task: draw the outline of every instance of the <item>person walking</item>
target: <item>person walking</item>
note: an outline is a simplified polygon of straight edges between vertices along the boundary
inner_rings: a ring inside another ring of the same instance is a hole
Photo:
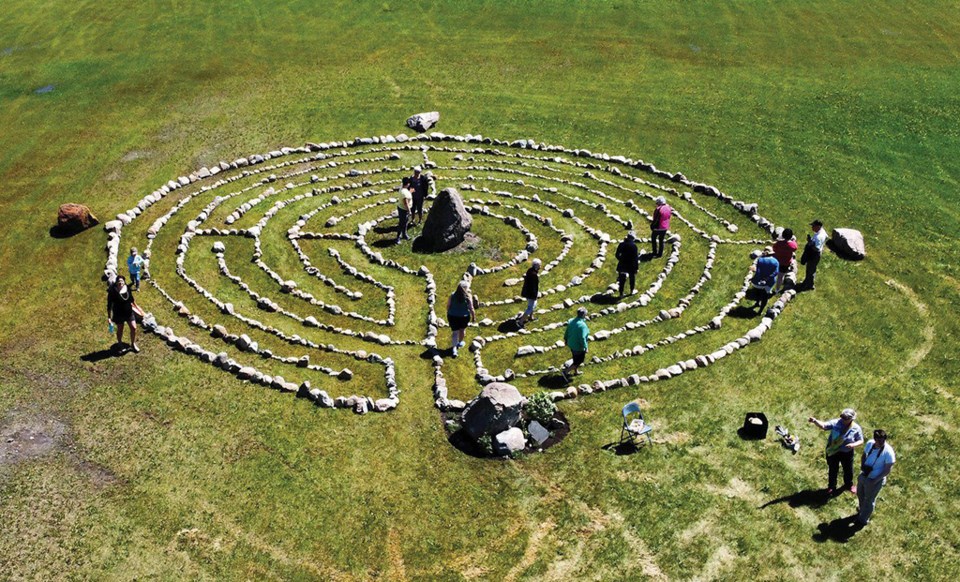
[[[887,443],[887,433],[882,429],[876,429],[873,434],[874,438],[866,443],[861,458],[861,472],[858,478],[857,496],[859,504],[857,520],[858,525],[864,526],[868,524],[874,510],[878,494],[885,484],[887,476],[889,475],[896,460],[896,456],[893,447]]]
[[[413,174],[409,179],[409,187],[412,192],[411,216],[410,218],[412,225],[417,225],[422,223],[423,219],[423,207],[424,201],[427,195],[428,185],[429,182],[426,176],[422,174],[422,170],[420,166],[416,166],[413,170]]]
[[[135,291],[139,292],[142,268],[144,263],[143,257],[139,256],[137,247],[131,247],[127,262],[128,269],[130,276],[131,283],[134,287]]]
[[[815,278],[818,266],[828,237],[821,221],[817,219],[810,224],[813,234],[807,234],[807,241],[799,263],[805,265],[805,277],[799,287],[805,290],[815,290]]]
[[[532,261],[531,267],[524,274],[523,285],[520,296],[527,300],[527,307],[518,320],[519,327],[523,326],[532,319],[539,294],[539,272],[543,263],[538,257]]]
[[[672,214],[672,208],[666,202],[664,196],[660,196],[655,199],[655,208],[651,222],[651,228],[652,234],[651,239],[653,256],[658,257],[663,257],[665,236],[670,227],[670,223]]]
[[[579,373],[579,366],[584,362],[586,354],[588,350],[588,343],[589,329],[586,323],[587,311],[585,307],[578,308],[576,316],[568,321],[565,333],[565,343],[572,353],[572,363],[569,368],[561,368],[561,373],[564,379],[568,382],[570,377]]]
[[[635,282],[639,261],[639,252],[635,240],[635,234],[632,230],[626,236],[624,240],[618,246],[616,250],[615,256],[618,260],[617,269],[618,274],[619,296],[623,298],[625,283],[629,276],[630,290],[631,295],[635,293]]]
[[[773,243],[773,254],[779,264],[779,273],[777,279],[777,284],[774,293],[783,291],[783,283],[786,273],[789,272],[793,263],[795,254],[798,248],[792,229],[786,228],[782,232],[780,239]]]
[[[771,246],[768,246],[763,249],[761,256],[757,259],[755,271],[754,275],[751,280],[751,285],[758,291],[759,295],[752,309],[757,309],[759,313],[763,313],[770,297],[772,296],[774,287],[777,281],[779,272],[779,263],[773,255],[773,250]]]
[[[140,350],[136,342],[137,338],[137,327],[135,314],[143,314],[142,309],[137,305],[132,291],[127,284],[123,276],[118,275],[113,284],[109,286],[107,296],[107,312],[108,324],[116,325],[117,348],[123,345],[124,325],[130,326],[131,348],[137,354]]]
[[[399,190],[399,197],[397,202],[398,220],[399,219],[396,244],[400,244],[402,239],[410,240],[407,230],[408,222],[413,202],[413,197],[409,186],[402,186]]]
[[[857,488],[853,481],[853,465],[854,449],[864,444],[863,432],[860,426],[855,422],[856,412],[850,408],[846,408],[841,413],[840,417],[823,423],[814,417],[810,417],[807,421],[823,430],[831,432],[827,442],[825,453],[828,469],[828,482],[827,493],[832,494],[837,491],[836,484],[839,467],[843,467],[844,482],[839,491],[850,489],[852,493],[857,493]]]
[[[454,358],[458,357],[458,350],[465,345],[465,331],[470,321],[476,319],[473,298],[470,292],[469,285],[466,280],[461,280],[455,291],[449,296],[447,304],[447,320],[451,328],[451,351]]]

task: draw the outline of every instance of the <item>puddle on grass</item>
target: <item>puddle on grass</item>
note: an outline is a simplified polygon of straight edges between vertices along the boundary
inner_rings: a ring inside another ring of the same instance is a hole
[[[35,95],[36,94],[45,94],[53,92],[55,88],[55,86],[51,84],[52,85],[47,85],[34,90]]]

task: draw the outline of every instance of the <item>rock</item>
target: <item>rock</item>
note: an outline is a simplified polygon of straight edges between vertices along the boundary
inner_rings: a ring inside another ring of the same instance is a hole
[[[858,230],[846,228],[838,228],[833,230],[831,241],[834,251],[842,257],[854,260],[860,260],[864,259],[866,255],[865,246],[862,233]]]
[[[442,190],[432,205],[423,226],[422,234],[413,241],[413,251],[418,252],[441,252],[457,246],[464,240],[464,235],[472,228],[472,218],[467,211],[457,190],[453,188],[447,188]]]
[[[427,112],[415,114],[406,120],[406,126],[420,133],[422,133],[433,127],[438,123],[440,116],[439,112]]]
[[[216,241],[213,245],[212,248],[212,252],[217,253],[224,253],[225,251],[225,247],[224,243],[220,241]]]
[[[526,440],[521,429],[514,427],[509,428],[509,429],[499,433],[494,437],[493,442],[494,452],[499,455],[507,455],[523,449],[526,444]]]
[[[475,439],[485,435],[494,435],[502,432],[518,423],[520,418],[522,397],[519,391],[513,385],[497,382],[492,382],[485,386],[477,398],[470,402],[462,415],[462,425],[467,434]]]
[[[535,420],[528,424],[528,431],[533,442],[537,444],[538,446],[543,444],[550,436],[550,431],[537,421]]]
[[[338,379],[346,381],[353,379],[353,372],[348,368],[343,368],[337,376]]]
[[[87,206],[73,203],[61,204],[58,210],[57,223],[56,228],[58,234],[69,235],[78,233],[99,223],[98,219],[93,215]]]

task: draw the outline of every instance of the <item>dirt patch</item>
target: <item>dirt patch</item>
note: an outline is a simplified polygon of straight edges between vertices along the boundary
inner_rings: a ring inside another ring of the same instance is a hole
[[[0,467],[17,465],[24,462],[50,455],[62,449],[67,435],[66,425],[57,418],[37,412],[14,409],[7,413],[0,426]]]
[[[126,163],[134,161],[140,159],[147,159],[153,156],[152,152],[143,150],[132,150],[125,154],[121,159],[122,162]]]
[[[918,312],[925,324],[922,333],[924,338],[923,343],[914,350],[906,360],[901,370],[903,372],[913,369],[923,361],[932,349],[935,339],[935,328],[929,317],[929,311],[928,307],[911,288],[896,280],[891,279],[886,281],[887,285],[892,287],[903,293]]]

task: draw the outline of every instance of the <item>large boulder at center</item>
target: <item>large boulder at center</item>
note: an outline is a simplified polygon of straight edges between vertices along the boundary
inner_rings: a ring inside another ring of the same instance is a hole
[[[435,112],[426,112],[413,115],[406,120],[406,126],[420,133],[425,132],[437,124],[439,120],[440,116],[439,112],[433,111]]]
[[[59,207],[58,212],[56,230],[61,234],[67,235],[74,234],[98,224],[98,221],[87,206],[81,204],[69,203],[65,203]]]
[[[472,228],[472,218],[465,208],[461,197],[455,188],[446,188],[440,192],[430,208],[421,233],[413,242],[413,251],[418,252],[441,252],[452,248],[463,242],[465,234]]]
[[[864,241],[862,233],[858,230],[846,228],[836,228],[833,232],[831,240],[832,246],[835,252],[842,257],[854,260],[861,260],[865,258],[866,254]]]
[[[522,397],[519,391],[512,385],[506,383],[494,382],[484,387],[479,396],[468,404],[461,417],[463,430],[472,438],[476,439],[486,435],[493,436],[505,431],[519,423],[522,405]]]

